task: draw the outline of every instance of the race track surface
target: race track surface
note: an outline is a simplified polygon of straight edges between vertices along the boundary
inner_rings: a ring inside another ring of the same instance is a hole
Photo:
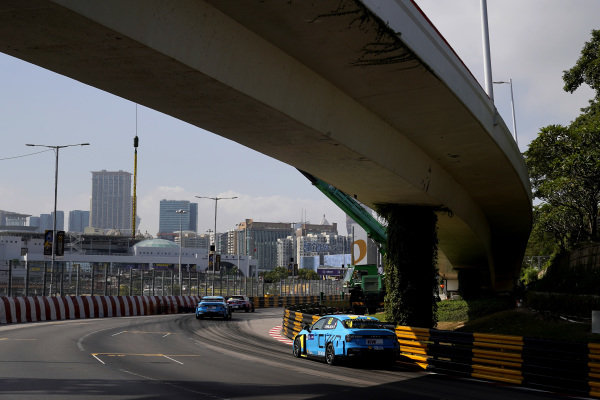
[[[255,313],[236,312],[231,321],[216,320],[196,320],[193,314],[185,314],[62,321],[0,326],[0,399],[233,399],[486,399],[540,399],[565,398],[555,394],[529,391],[502,385],[453,378],[416,371],[397,366],[389,370],[359,366],[329,366],[324,363],[291,357],[291,346],[274,339],[268,332],[275,326],[281,325],[282,308],[270,309],[257,309]]]

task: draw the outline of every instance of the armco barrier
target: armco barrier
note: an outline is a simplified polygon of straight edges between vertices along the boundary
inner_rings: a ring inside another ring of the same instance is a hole
[[[554,341],[516,336],[444,331],[443,330],[397,326],[395,330],[400,346],[400,363],[438,373],[496,381],[539,389],[600,397],[600,344],[592,343],[588,344]],[[305,325],[315,322],[320,317],[287,309],[283,313],[282,333],[292,340]]]
[[[164,314],[169,314],[181,312],[192,312],[202,296],[45,296],[11,297],[0,296],[0,324],[4,324],[71,319],[94,318]],[[287,297],[273,296],[250,298],[256,308],[269,307],[279,307],[316,301],[318,296],[308,296],[304,297],[296,296]],[[337,300],[340,296],[325,296],[326,299]]]
[[[193,310],[195,305],[199,300],[199,296],[61,296],[31,296],[29,297],[0,297],[0,324],[89,318],[94,318],[149,315]]]

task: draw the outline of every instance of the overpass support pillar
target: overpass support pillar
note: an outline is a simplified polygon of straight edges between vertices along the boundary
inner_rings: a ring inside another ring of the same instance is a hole
[[[384,261],[386,290],[385,303],[386,320],[397,324],[427,328],[436,325],[436,304],[433,291],[437,289],[437,218],[434,208],[430,207],[387,204],[378,207],[378,212],[388,221],[388,233],[387,251]]]

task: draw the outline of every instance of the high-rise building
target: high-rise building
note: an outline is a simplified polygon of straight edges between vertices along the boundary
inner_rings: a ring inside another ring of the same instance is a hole
[[[49,214],[40,214],[39,221],[39,227],[38,232],[43,232],[46,230],[53,230],[54,222],[54,211]],[[64,230],[64,211],[57,211],[56,226],[56,231]]]
[[[43,232],[46,230],[52,230],[53,228],[53,220],[51,215],[49,214],[40,214],[40,215],[39,232]]]
[[[246,254],[257,260],[258,268],[267,270],[272,269],[278,266],[277,253],[277,243],[278,239],[283,239],[293,234],[293,228],[291,223],[254,222],[252,219],[247,219],[238,225],[237,232],[239,236],[238,244],[242,254]]]
[[[90,207],[90,226],[94,228],[131,231],[131,210],[132,206],[131,189],[131,173],[123,171],[103,171],[92,171],[92,197]]]
[[[31,216],[29,219],[29,226],[32,227],[37,227],[39,231],[40,223],[40,217],[38,216]]]
[[[189,201],[181,200],[160,200],[159,221],[159,233],[179,232],[181,230],[195,232],[197,231],[197,224],[198,212],[197,203],[190,203]],[[177,210],[185,210],[183,214],[176,213]]]
[[[81,210],[74,210],[69,212],[69,232],[73,232],[84,233],[85,228],[89,226],[89,220],[90,212]]]

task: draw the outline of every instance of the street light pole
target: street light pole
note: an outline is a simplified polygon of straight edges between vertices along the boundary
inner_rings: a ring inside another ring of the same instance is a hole
[[[52,245],[51,262],[52,272],[54,275],[54,269],[56,254],[55,249],[57,242],[56,217],[57,219],[57,197],[58,175],[58,170],[59,150],[62,148],[78,146],[88,146],[90,143],[79,143],[81,144],[61,145],[46,145],[30,144],[26,144],[26,146],[35,147],[43,147],[53,149],[55,153],[55,170],[54,205],[53,230]]]
[[[216,197],[198,196],[194,196],[197,198],[215,200],[215,210],[214,233],[215,251],[214,255],[212,272],[213,274],[213,284],[211,290],[211,294],[214,295],[214,281],[215,265],[218,252],[217,241],[218,236],[217,235],[217,204],[219,200],[228,199],[234,199],[238,198],[237,196],[231,197]]]
[[[188,212],[182,209],[181,209],[174,211],[180,215],[180,232],[179,239],[180,243],[179,250],[179,293],[180,297],[182,294],[182,262],[181,264],[183,238],[182,233],[182,220],[183,214],[187,213]]]
[[[514,136],[515,134],[515,141],[518,147],[518,140],[516,123],[515,110],[514,102],[513,89],[512,78],[510,78],[509,81],[495,81],[492,83],[497,84],[510,84],[511,96],[512,117]]]

